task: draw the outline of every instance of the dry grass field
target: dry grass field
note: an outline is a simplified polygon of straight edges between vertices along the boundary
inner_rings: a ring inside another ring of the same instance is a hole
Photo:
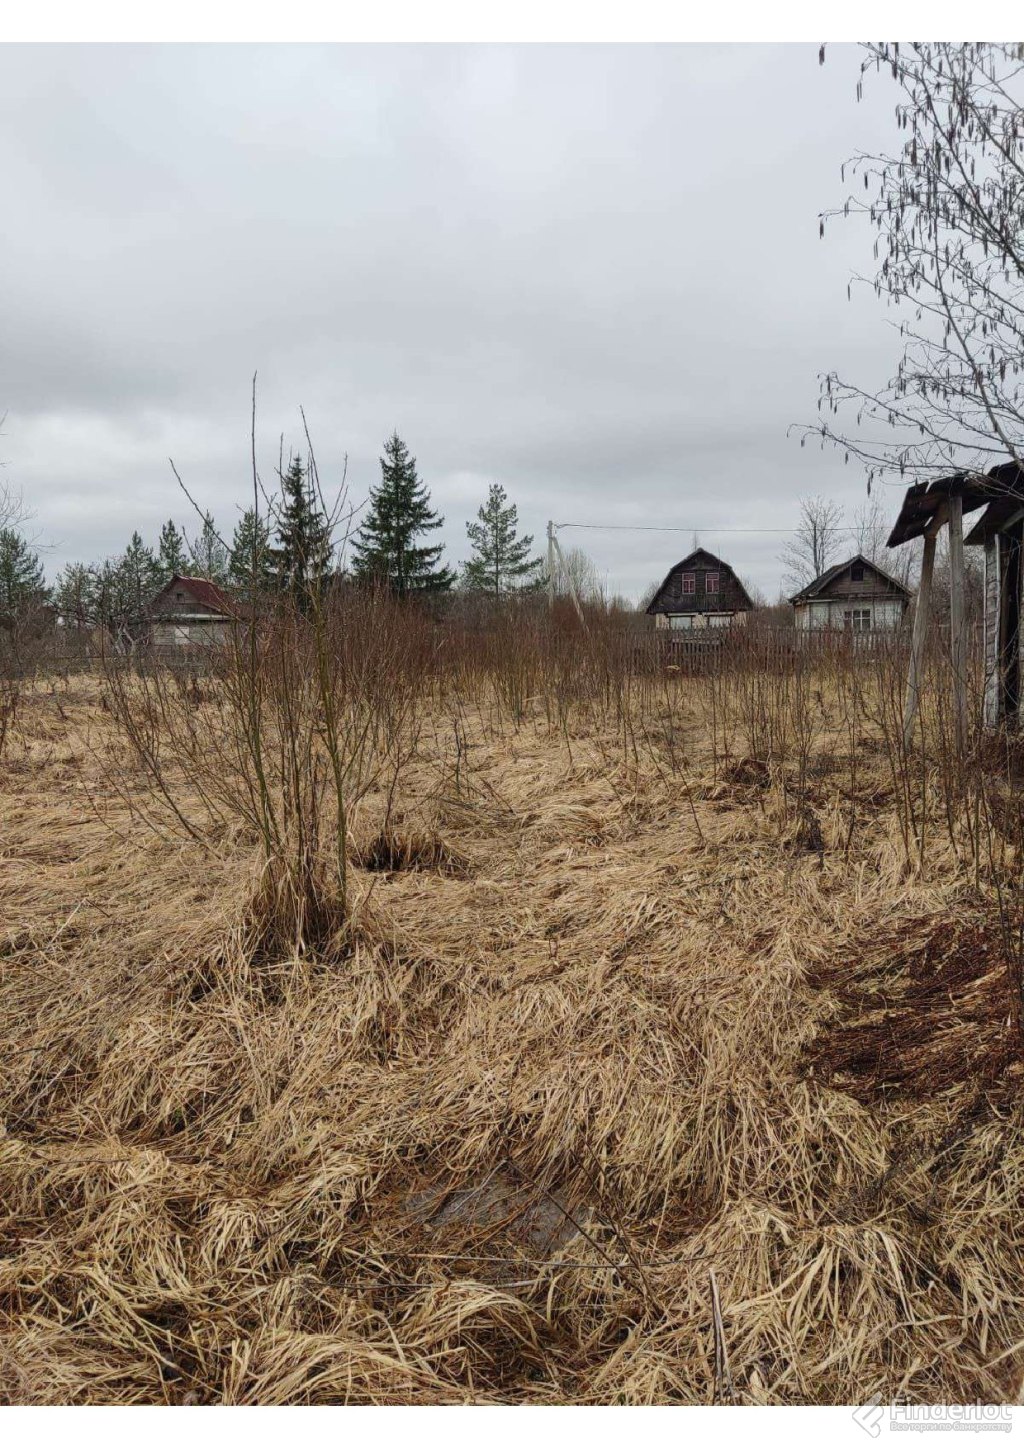
[[[893,764],[882,713],[863,719],[831,678],[756,702],[744,680],[725,685],[662,678],[638,714],[604,705],[553,711],[547,699],[490,685],[423,695],[401,769],[371,778],[348,817],[347,913],[285,938],[267,927],[267,857],[256,834],[208,792],[203,825],[180,751],[165,765],[160,799],[103,674],[40,677],[22,696],[0,769],[0,1396],[9,1403],[832,1403],[868,1400],[1016,1400],[1024,1357],[1024,1191],[1018,965],[1007,901],[1018,858],[1006,827],[993,853],[994,810],[967,792],[952,804],[938,765]],[[187,701],[200,755],[223,724],[201,679]]]

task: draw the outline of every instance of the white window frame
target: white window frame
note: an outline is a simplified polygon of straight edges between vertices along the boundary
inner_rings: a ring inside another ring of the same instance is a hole
[[[857,633],[871,632],[872,626],[872,611],[869,605],[868,607],[857,607],[845,610],[843,615],[844,627],[849,626],[852,632]]]

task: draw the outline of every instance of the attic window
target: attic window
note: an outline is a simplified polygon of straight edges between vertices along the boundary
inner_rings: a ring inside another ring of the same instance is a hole
[[[720,576],[718,572],[708,572],[705,578],[705,588],[707,593],[712,593],[717,594],[719,591],[719,578]]]
[[[176,601],[184,601],[184,593],[181,591],[176,591],[175,595]]]
[[[691,572],[684,572],[681,576],[681,591],[683,595],[691,595],[695,593],[695,574]]]
[[[851,566],[850,575],[852,582],[860,582],[864,580],[864,565],[857,563]]]

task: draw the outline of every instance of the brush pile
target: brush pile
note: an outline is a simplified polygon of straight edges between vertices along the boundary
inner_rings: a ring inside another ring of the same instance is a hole
[[[366,788],[351,818],[346,918],[288,948],[271,927],[260,840],[225,818],[190,836],[135,808],[132,785],[110,786],[109,761],[124,752],[94,680],[84,676],[25,696],[0,777],[0,1397],[10,1403],[813,1403],[1015,1399],[1024,1355],[1024,1151],[1017,988],[1005,910],[968,859],[963,825],[917,840],[875,724],[870,750],[825,701],[802,754],[766,748],[711,692],[665,676],[672,707],[581,716],[521,690],[510,712],[496,686],[452,708],[431,684],[400,773]],[[713,1273],[727,1373],[717,1356]]]

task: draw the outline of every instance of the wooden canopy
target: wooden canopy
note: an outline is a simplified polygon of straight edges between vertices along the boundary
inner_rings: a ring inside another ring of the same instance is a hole
[[[926,635],[928,627],[937,536],[943,526],[948,528],[950,569],[950,648],[955,696],[957,741],[963,748],[967,729],[966,638],[964,598],[963,514],[988,505],[985,513],[966,541],[981,543],[992,530],[1004,526],[1024,508],[1024,470],[1013,460],[993,467],[986,473],[964,471],[930,482],[910,486],[887,544],[892,548],[921,536],[924,542],[904,714],[904,742],[909,751],[918,704]]]
[[[976,510],[990,500],[997,489],[976,474],[958,473],[929,483],[914,484],[907,491],[900,512],[888,539],[887,546],[892,548],[927,534],[937,521],[941,522],[951,497],[959,497],[962,502],[962,511],[966,513]]]

